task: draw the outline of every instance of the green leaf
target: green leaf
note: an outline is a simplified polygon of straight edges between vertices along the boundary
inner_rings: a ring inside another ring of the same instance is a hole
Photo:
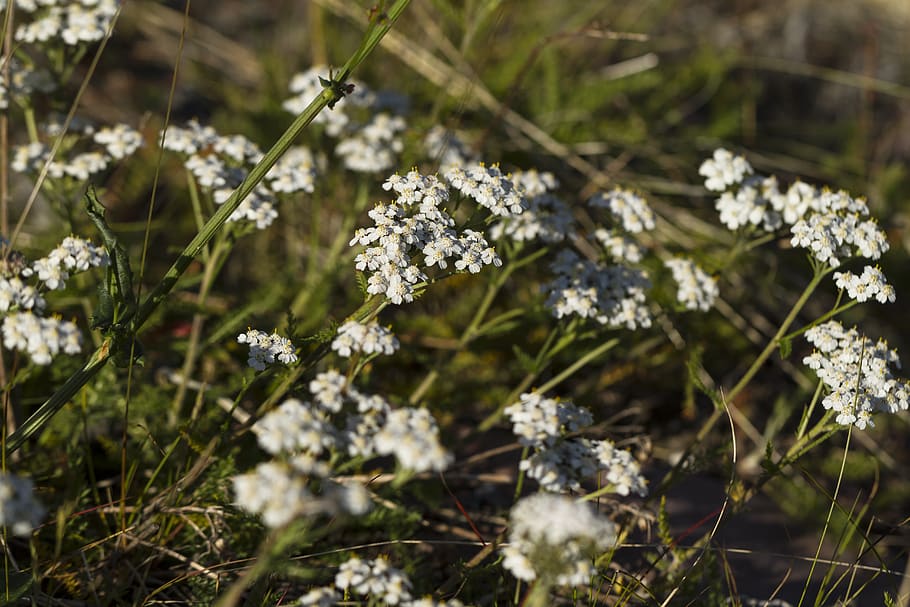
[[[789,357],[792,351],[792,339],[784,337],[779,341],[779,347],[781,359],[785,359]]]

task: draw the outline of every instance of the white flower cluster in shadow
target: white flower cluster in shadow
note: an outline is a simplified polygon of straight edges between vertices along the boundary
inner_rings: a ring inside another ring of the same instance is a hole
[[[813,353],[803,359],[804,364],[813,369],[826,388],[827,393],[822,402],[825,409],[836,411],[836,422],[843,425],[854,425],[860,429],[874,425],[872,418],[876,412],[893,413],[907,410],[910,405],[910,384],[907,380],[896,376],[892,368],[900,369],[900,361],[896,351],[889,348],[887,342],[881,339],[875,341],[861,334],[855,327],[847,330],[837,321],[830,321],[806,331],[806,339],[817,348]]]
[[[678,284],[677,299],[686,309],[706,311],[710,310],[719,294],[718,288],[715,279],[709,275],[691,260],[680,258],[672,258],[664,261],[664,265],[670,269],[674,280]]]
[[[356,483],[341,483],[332,480],[333,471],[329,461],[337,463],[340,456],[370,458],[380,456],[394,456],[401,468],[415,472],[442,471],[452,460],[439,441],[439,429],[432,415],[424,408],[394,408],[381,396],[364,394],[348,384],[344,376],[336,371],[328,371],[319,375],[308,385],[313,399],[310,403],[292,397],[254,423],[253,429],[260,447],[276,459],[258,466],[250,473],[234,477],[235,502],[243,509],[261,515],[266,526],[281,527],[298,517],[326,513],[362,514],[370,508],[370,499],[364,487]],[[322,490],[318,496],[313,494],[310,486],[317,479]]]
[[[237,343],[247,344],[249,348],[248,366],[258,371],[262,371],[268,366],[277,362],[289,365],[298,360],[292,342],[288,338],[281,336],[276,333],[270,334],[254,329],[249,329],[245,332],[237,336]]]
[[[13,535],[28,536],[44,515],[44,509],[33,496],[33,484],[31,480],[3,472],[5,473],[0,473],[0,526],[8,528]]]
[[[589,584],[595,572],[594,559],[610,549],[616,543],[616,527],[613,522],[596,512],[591,505],[565,496],[542,493],[523,498],[512,508],[509,519],[510,525],[508,544],[501,551],[504,557],[503,567],[519,580],[529,582],[539,579],[549,585],[568,586],[581,586]]]
[[[398,156],[403,149],[401,135],[408,127],[398,108],[389,106],[403,105],[390,95],[373,91],[360,81],[349,79],[345,84],[352,88],[330,109],[319,113],[313,120],[313,124],[324,125],[326,135],[339,140],[334,151],[348,170],[364,173],[382,173],[396,166]],[[293,96],[282,103],[283,108],[294,114],[300,113],[326,88],[319,78],[329,80],[330,70],[321,64],[297,74],[290,80],[289,89]]]
[[[524,198],[524,209],[522,213],[500,220],[491,227],[490,232],[491,237],[496,240],[506,237],[516,242],[525,242],[538,240],[544,243],[557,243],[572,238],[575,233],[575,221],[567,204],[555,194],[559,181],[550,173],[533,170],[512,173],[511,178],[517,190]]]
[[[24,43],[43,43],[60,40],[68,47],[101,40],[107,33],[113,19],[119,9],[119,2],[115,0],[15,0],[15,8],[28,16],[17,28],[14,36],[16,41]],[[0,9],[6,10],[7,0],[0,0]]]
[[[394,334],[388,329],[380,325],[375,320],[366,324],[351,320],[345,323],[339,327],[335,338],[330,347],[342,357],[349,357],[356,353],[362,353],[367,355],[378,354],[393,355],[398,349],[400,344]]]
[[[384,294],[394,305],[413,301],[417,285],[430,279],[424,270],[435,266],[445,270],[451,260],[457,271],[479,272],[484,265],[501,265],[501,260],[482,232],[469,229],[458,230],[454,219],[444,208],[451,194],[446,183],[431,175],[427,176],[411,170],[405,175],[393,175],[383,185],[384,189],[395,193],[396,201],[378,204],[368,213],[375,225],[357,229],[349,245],[361,245],[367,248],[355,257],[356,269],[368,273],[367,292],[371,294]],[[494,213],[505,214],[522,211],[521,199],[508,179],[493,169],[480,166],[468,172],[459,169],[454,175],[460,191]]]
[[[594,421],[590,411],[571,402],[546,398],[534,392],[520,395],[520,400],[503,410],[513,424],[513,430],[521,444],[532,449],[532,453],[520,462],[520,469],[538,482],[544,491],[559,492],[582,489],[581,482],[595,481],[601,473],[612,491],[624,496],[633,493],[643,496],[647,494],[646,481],[640,471],[640,466],[628,451],[619,449],[609,440],[592,440],[572,435],[589,426]]]
[[[55,317],[44,317],[46,302],[43,292],[64,289],[71,275],[94,268],[108,265],[109,259],[106,251],[81,238],[71,236],[66,238],[46,256],[30,263],[17,252],[9,251],[6,245],[0,246],[0,254],[8,257],[0,273],[0,313],[3,317],[2,323],[3,345],[8,349],[27,353],[36,365],[49,365],[58,353],[76,354],[81,351],[82,337],[76,323]]]
[[[75,119],[63,139],[54,157],[50,159],[52,142],[62,130],[63,125],[54,122],[44,125],[44,136],[49,143],[36,141],[13,148],[10,166],[15,171],[37,176],[47,163],[47,176],[52,179],[65,179],[80,187],[93,176],[105,171],[113,162],[123,160],[137,151],[144,143],[141,133],[126,124],[98,127]]]
[[[252,167],[262,159],[263,154],[257,145],[242,135],[221,136],[212,128],[191,120],[185,127],[169,127],[164,134],[163,147],[184,157],[184,165],[192,174],[199,187],[210,195],[216,204],[223,204],[247,176]],[[296,146],[289,149],[267,173],[265,177],[229,217],[229,222],[248,221],[261,230],[271,225],[278,216],[277,203],[279,194],[291,194],[299,192],[313,193],[317,173],[317,161],[307,148]]]
[[[414,599],[411,593],[413,585],[406,573],[390,565],[388,559],[383,557],[365,560],[355,556],[341,565],[335,577],[334,586],[326,586],[313,589],[298,599],[297,604],[303,606],[332,607],[342,601],[341,591],[368,600],[370,605],[390,605],[402,607],[463,607],[462,603],[456,599],[445,601],[438,601],[429,597]]]

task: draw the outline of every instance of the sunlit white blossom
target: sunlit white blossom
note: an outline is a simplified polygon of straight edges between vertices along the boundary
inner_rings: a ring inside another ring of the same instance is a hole
[[[900,361],[896,351],[889,348],[887,342],[881,339],[875,341],[863,335],[855,328],[847,330],[837,321],[829,321],[805,331],[806,339],[816,347],[816,351],[803,359],[804,364],[813,370],[826,387],[827,393],[822,402],[824,408],[835,411],[837,423],[844,425],[852,424],[861,429],[874,425],[872,417],[876,412],[894,413],[907,410],[910,405],[910,385],[907,380],[896,376],[891,368],[900,369]]]
[[[508,543],[502,550],[504,558],[503,566],[518,579],[529,582],[541,577],[546,583],[564,586],[580,586],[588,584],[595,572],[592,564],[593,557],[609,549],[616,542],[616,527],[612,522],[597,513],[590,505],[561,495],[542,493],[523,498],[511,509]]]
[[[237,342],[249,345],[248,365],[258,371],[262,371],[269,365],[278,362],[288,365],[297,361],[297,357],[290,339],[280,336],[276,333],[270,334],[254,329],[249,329],[244,333],[238,335]]]
[[[705,160],[699,168],[699,175],[705,177],[705,188],[712,191],[723,191],[732,185],[741,183],[746,175],[752,174],[753,170],[744,157],[735,155],[722,147],[714,151],[712,158]]]

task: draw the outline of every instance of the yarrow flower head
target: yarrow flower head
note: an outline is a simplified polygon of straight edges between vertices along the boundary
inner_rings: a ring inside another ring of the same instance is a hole
[[[354,321],[349,321],[340,326],[336,336],[331,345],[332,349],[342,356],[349,357],[356,352],[367,354],[381,354],[392,355],[399,347],[399,342],[392,332],[381,326],[375,320],[367,324]]]
[[[539,240],[545,243],[557,243],[571,238],[576,234],[575,220],[567,204],[553,193],[559,183],[552,174],[531,170],[513,173],[511,177],[517,189],[524,198],[524,210],[519,214],[504,218],[494,224],[490,230],[491,237],[498,240],[505,236],[517,242]]]
[[[238,335],[236,342],[249,345],[248,365],[258,371],[262,371],[269,365],[278,362],[289,365],[297,361],[297,357],[293,345],[289,339],[278,335],[277,333],[269,334],[256,329],[249,329],[244,333]]]
[[[28,536],[44,516],[44,509],[35,499],[33,493],[33,484],[31,480],[4,472],[0,474],[0,526],[8,528],[12,534],[19,536]]]
[[[395,174],[382,185],[385,190],[394,192],[397,196],[395,202],[378,204],[368,213],[375,225],[357,230],[349,245],[362,245],[367,248],[355,258],[356,269],[370,273],[367,283],[367,292],[371,294],[385,294],[393,304],[413,301],[417,283],[428,280],[424,268],[438,267],[444,270],[453,258],[456,270],[476,273],[485,265],[501,265],[501,261],[482,233],[472,230],[456,231],[454,219],[442,207],[449,199],[449,189],[434,176],[424,176],[414,170],[403,176]]]
[[[609,549],[616,542],[616,527],[611,521],[600,515],[587,503],[577,501],[565,496],[550,494],[537,494],[522,499],[512,509],[510,516],[510,529],[507,546],[501,550],[504,556],[503,567],[518,579],[529,582],[538,579],[561,586],[580,586],[588,584],[595,572],[592,564],[593,558]]]
[[[163,147],[184,156],[184,165],[191,173],[202,190],[210,194],[215,204],[222,204],[227,201],[251,170],[262,159],[263,154],[257,145],[242,135],[221,136],[212,128],[192,120],[184,127],[169,127],[164,134]],[[277,203],[279,194],[288,194],[296,192],[313,192],[317,171],[316,162],[308,149],[299,146],[290,148],[267,173],[263,181],[258,184],[227,219],[232,222],[248,221],[260,229],[268,228],[278,216]]]
[[[806,339],[817,348],[814,352],[803,359],[804,364],[813,369],[826,388],[827,393],[822,402],[824,408],[835,411],[837,424],[854,425],[861,429],[873,425],[872,416],[876,412],[894,413],[907,410],[910,403],[910,385],[907,380],[896,376],[892,368],[900,369],[900,361],[896,351],[889,348],[887,342],[880,339],[874,342],[854,328],[847,330],[837,321],[830,321],[806,331]]]
[[[607,265],[580,258],[573,250],[561,250],[549,268],[556,274],[554,279],[542,287],[548,295],[545,304],[558,319],[574,314],[584,318],[591,318],[604,325],[632,329],[651,326],[651,318],[647,305],[646,292],[650,287],[650,282],[644,270],[620,264]]]
[[[645,479],[641,474],[639,465],[628,451],[618,449],[609,440],[593,440],[568,436],[593,423],[593,417],[586,408],[577,406],[569,401],[558,401],[534,393],[521,395],[520,401],[506,408],[505,413],[513,423],[513,431],[518,437],[520,443],[533,448],[533,452],[520,462],[520,469],[540,484],[542,491],[561,492],[569,490],[580,490],[582,482],[594,480],[600,472],[605,475],[607,483],[613,486],[616,493],[627,495],[631,492],[644,496],[647,492]]]
[[[338,589],[345,590],[362,597],[369,597],[374,600],[380,600],[387,605],[398,605],[408,601],[411,597],[410,591],[412,587],[411,582],[405,573],[391,566],[387,559],[363,560],[357,557],[353,557],[346,562],[342,564],[335,578],[335,584]]]
[[[632,234],[654,229],[655,225],[654,213],[642,197],[628,190],[617,188],[607,193],[600,193],[591,198],[588,203],[592,208],[606,208],[620,224],[624,231]]]
[[[17,9],[29,14],[29,21],[18,26],[15,35],[17,41],[27,43],[46,42],[59,38],[65,45],[75,46],[100,40],[108,33],[111,22],[119,9],[119,3],[115,0],[72,0],[68,2],[63,0],[16,0]]]
[[[730,186],[741,183],[745,176],[753,173],[753,169],[744,157],[734,154],[723,148],[719,148],[713,152],[713,157],[704,161],[699,168],[699,174],[706,178],[705,187],[712,191],[724,191]]]
[[[866,265],[861,275],[857,275],[850,272],[835,272],[833,276],[837,287],[842,290],[846,290],[849,297],[859,302],[864,302],[874,298],[880,303],[895,302],[896,295],[892,285],[888,284],[886,278],[879,268]]]
[[[848,192],[817,188],[799,181],[794,182],[785,192],[781,193],[776,176],[744,178],[753,172],[746,162],[724,150],[716,150],[714,158],[704,162],[699,172],[708,178],[705,185],[708,190],[723,192],[716,202],[721,222],[731,230],[749,227],[758,227],[771,233],[786,224],[790,226],[792,246],[807,249],[815,260],[836,268],[845,258],[856,257],[877,260],[889,249],[887,237],[870,215],[865,199],[852,197]]]
[[[507,217],[520,214],[524,211],[523,197],[510,178],[502,173],[496,165],[488,166],[482,163],[478,163],[464,168],[456,167],[449,170],[444,174],[447,182],[456,190],[465,196],[474,200],[481,206],[486,208],[494,215]]]
[[[689,310],[695,310],[708,311],[713,305],[719,293],[715,279],[690,260],[679,258],[665,260],[664,264],[671,270],[674,281],[678,284],[677,300]]]

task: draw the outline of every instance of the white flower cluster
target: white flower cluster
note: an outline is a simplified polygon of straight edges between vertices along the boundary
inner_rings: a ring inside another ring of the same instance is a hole
[[[16,261],[5,264],[4,275],[0,276],[0,312],[3,316],[2,325],[3,344],[6,348],[27,353],[35,364],[48,365],[59,352],[74,354],[81,352],[82,337],[76,324],[59,318],[41,316],[47,303],[42,294],[43,290],[57,290],[65,288],[65,281],[73,274],[109,264],[108,254],[105,250],[75,236],[70,236],[43,258],[31,263],[19,258],[15,252],[8,253]],[[35,277],[40,282],[39,286],[29,285],[23,278]]]
[[[457,135],[441,126],[435,124],[427,133],[424,139],[424,149],[429,158],[438,164],[440,172],[444,173],[452,168],[461,167],[476,163],[480,160]]]
[[[625,235],[616,233],[616,230],[608,230],[604,228],[597,228],[594,233],[595,239],[600,242],[611,259],[615,262],[639,263],[643,259],[644,255],[643,249],[637,241]]]
[[[595,558],[612,547],[616,540],[616,527],[610,520],[598,514],[589,504],[576,501],[568,497],[550,494],[537,494],[522,499],[511,510],[508,543],[502,550],[504,558],[502,566],[518,579],[529,582],[540,578],[551,584],[563,586],[580,586],[588,584],[595,572],[592,563]]]
[[[302,606],[331,607],[343,599],[338,590],[346,591],[360,597],[369,598],[369,605],[383,604],[404,607],[464,607],[460,600],[454,599],[446,601],[437,601],[430,597],[413,599],[411,595],[412,583],[404,572],[391,566],[384,556],[370,561],[353,557],[341,565],[335,577],[334,586],[315,588],[299,599],[298,604]]]
[[[520,395],[519,401],[505,408],[504,412],[513,424],[513,431],[518,437],[521,444],[527,446],[553,446],[564,434],[578,431],[594,422],[589,410],[583,407],[579,407],[570,401],[561,401],[545,397],[537,393],[525,393]]]
[[[16,0],[15,4],[17,9],[31,15],[29,22],[18,26],[15,35],[15,40],[26,43],[43,42],[58,38],[71,47],[84,43],[101,40],[107,33],[112,20],[119,9],[119,2],[115,0]],[[6,9],[6,0],[0,1],[0,8]]]
[[[617,188],[607,193],[599,193],[589,200],[588,205],[593,208],[607,208],[614,217],[618,219],[623,230],[633,234],[654,229],[655,225],[654,213],[642,197],[628,190]]]
[[[399,136],[408,126],[402,117],[383,112],[377,114],[366,124],[354,131],[348,136],[340,140],[335,149],[336,155],[342,158],[345,167],[355,172],[376,173],[387,171],[395,166],[398,154],[403,150],[403,143]]]
[[[491,227],[490,234],[492,238],[498,240],[505,235],[517,242],[537,240],[546,243],[557,243],[572,238],[575,233],[575,221],[568,204],[552,193],[559,185],[552,173],[541,173],[535,170],[514,172],[511,177],[517,189],[524,197],[524,209],[522,213],[500,220]]]
[[[335,483],[330,480],[331,467],[322,459],[343,451],[352,457],[395,456],[402,468],[418,472],[444,470],[452,460],[439,441],[439,430],[433,417],[426,409],[405,408],[393,409],[382,396],[363,394],[347,384],[345,377],[334,370],[319,375],[308,385],[314,401],[307,402],[292,398],[287,400],[257,421],[253,428],[261,449],[276,457],[275,461],[260,464],[252,473],[234,477],[235,501],[240,507],[263,516],[263,521],[270,527],[281,526],[299,516],[316,514],[320,512],[362,514],[370,508],[369,496],[361,485]],[[308,477],[322,478],[320,496],[313,495],[308,488]]]
[[[50,92],[56,88],[49,72],[43,69],[24,65],[15,58],[6,58],[9,68],[10,88],[8,92],[5,82],[0,82],[0,109],[4,110],[8,108],[10,95],[16,101],[20,102],[27,101],[34,91],[45,93]]]
[[[4,346],[9,349],[26,352],[35,364],[47,366],[58,353],[76,354],[81,351],[81,335],[75,323],[52,317],[48,318],[41,317],[30,311],[10,312],[3,318],[2,329]]]
[[[709,275],[691,260],[680,258],[673,258],[664,261],[664,265],[670,269],[674,280],[678,284],[677,295],[677,300],[689,310],[695,310],[708,311],[713,305],[719,293],[715,279]]]
[[[248,344],[249,348],[248,366],[258,371],[262,371],[269,365],[278,361],[288,366],[298,360],[293,345],[289,339],[281,336],[276,333],[270,334],[254,329],[249,329],[245,332],[237,336],[237,343]]]
[[[583,318],[591,318],[604,325],[632,329],[651,326],[651,319],[646,300],[646,292],[650,287],[650,281],[643,270],[623,265],[606,265],[581,258],[573,250],[561,250],[549,267],[557,276],[543,287],[548,296],[545,305],[559,318],[575,314]]]
[[[879,303],[894,302],[896,298],[895,290],[887,281],[880,269],[872,266],[866,266],[860,276],[849,272],[835,272],[833,276],[837,287],[842,290],[846,290],[849,297],[859,302],[865,302],[874,297]]]
[[[871,217],[865,200],[851,197],[847,192],[817,188],[797,180],[784,192],[780,191],[776,176],[744,178],[753,171],[744,159],[720,148],[715,152],[714,158],[704,161],[699,172],[707,178],[705,183],[706,189],[724,192],[715,203],[722,223],[731,230],[757,225],[766,231],[773,232],[785,224],[790,226],[792,235],[791,244],[808,250],[819,261],[836,268],[847,257],[862,257],[875,260],[890,248],[885,234]],[[728,189],[732,186],[739,186],[735,191]]]
[[[910,405],[910,385],[906,380],[895,376],[891,367],[900,368],[900,361],[896,351],[888,348],[887,342],[880,339],[876,342],[859,333],[855,327],[847,331],[838,321],[830,321],[806,331],[806,339],[817,348],[814,352],[803,359],[804,364],[813,369],[829,391],[822,402],[824,407],[837,413],[836,422],[843,425],[854,425],[861,429],[873,425],[872,414],[876,412],[894,413],[907,410]]]
[[[646,481],[641,474],[639,465],[628,451],[618,449],[609,440],[592,440],[566,436],[592,424],[593,418],[589,411],[568,401],[558,401],[533,393],[521,395],[520,401],[506,408],[505,413],[513,423],[513,431],[519,438],[520,443],[534,448],[534,452],[520,463],[520,469],[539,482],[543,491],[556,492],[581,489],[582,481],[593,479],[600,472],[604,472],[607,482],[617,494],[628,495],[633,492],[641,496],[647,495]]]
[[[375,320],[370,323],[366,324],[355,321],[349,321],[340,326],[336,336],[331,345],[332,350],[336,351],[340,356],[349,357],[356,352],[367,354],[381,354],[390,355],[399,349],[399,341],[390,330],[381,326]]]
[[[94,267],[103,267],[109,265],[109,257],[107,251],[102,247],[97,247],[87,240],[74,236],[68,236],[62,242],[45,257],[37,260],[29,267],[22,270],[22,276],[29,277],[35,275],[44,285],[48,290],[59,290],[65,288],[65,282],[72,274],[86,271]]]
[[[744,157],[734,155],[726,149],[720,148],[713,152],[713,157],[704,161],[699,168],[699,174],[705,177],[705,186],[708,190],[722,192],[730,186],[741,183],[746,175],[751,175],[754,171]]]
[[[408,127],[403,117],[380,110],[383,105],[383,96],[372,91],[362,83],[353,80],[346,82],[354,88],[333,106],[330,111],[320,112],[314,120],[314,124],[324,124],[326,134],[339,140],[334,153],[341,158],[346,168],[355,172],[376,173],[387,171],[396,165],[398,154],[403,150],[403,143],[399,135]],[[329,70],[324,66],[314,66],[305,72],[297,74],[292,78],[289,87],[294,96],[284,101],[283,106],[289,112],[299,114],[325,89],[319,78],[329,79]],[[355,115],[358,109],[369,117],[364,123],[357,120]]]
[[[8,528],[12,534],[20,536],[28,536],[44,515],[44,509],[35,499],[33,493],[33,484],[31,480],[6,473],[0,473],[0,526]]]
[[[312,123],[317,124],[322,124],[326,126],[326,132],[329,136],[337,137],[342,134],[350,121],[347,113],[349,109],[371,107],[375,102],[375,95],[362,83],[352,79],[347,82],[353,85],[353,90],[337,102],[331,110],[318,113]],[[284,101],[282,105],[284,109],[293,114],[300,114],[325,88],[320,81],[320,77],[328,79],[330,69],[322,64],[312,67],[306,71],[293,76],[289,85],[289,90],[295,95]]]
[[[523,198],[511,179],[502,173],[497,166],[487,166],[481,162],[465,167],[454,167],[445,172],[445,179],[452,187],[463,195],[474,200],[481,206],[488,209],[493,215],[505,217],[521,214],[525,207]]]
[[[455,270],[476,273],[485,265],[501,265],[501,261],[482,233],[467,229],[459,233],[455,228],[455,221],[443,208],[449,197],[448,187],[434,176],[424,176],[413,170],[403,176],[395,174],[382,185],[385,190],[394,192],[397,196],[395,202],[378,204],[368,213],[375,226],[356,230],[350,246],[361,245],[368,247],[355,258],[356,269],[369,272],[367,292],[371,294],[385,294],[392,303],[413,302],[415,285],[428,279],[421,266],[416,265],[414,258],[422,254],[422,266],[429,268],[435,265],[442,269],[447,268],[449,258],[454,258]]]
[[[405,573],[391,566],[386,558],[364,561],[357,557],[353,557],[341,565],[335,579],[335,586],[342,590],[347,590],[359,596],[365,597],[369,596],[372,600],[380,600],[387,605],[397,605],[409,600],[411,596],[410,591],[412,584]]]
[[[87,181],[90,177],[107,169],[114,160],[121,160],[130,155],[143,145],[142,135],[130,126],[123,124],[97,129],[90,125],[85,125],[79,130],[74,128],[75,124],[71,124],[69,133],[74,136],[64,139],[64,145],[49,164],[47,174],[52,179],[70,178],[79,182]],[[41,141],[14,147],[10,166],[14,171],[35,174],[42,170],[50,155],[51,147]],[[45,129],[47,135],[52,138],[61,127],[56,124],[47,124]]]
[[[243,181],[252,167],[262,159],[263,154],[256,144],[241,135],[221,136],[212,128],[191,120],[185,127],[168,127],[163,144],[163,148],[185,155],[184,165],[193,175],[199,186],[205,191],[210,193],[215,203],[223,204]],[[302,147],[291,147],[268,172],[265,177],[229,217],[229,221],[248,221],[254,223],[258,229],[264,229],[271,225],[278,216],[276,207],[277,193],[288,194],[298,192],[313,193],[315,185],[316,162],[310,151]]]

